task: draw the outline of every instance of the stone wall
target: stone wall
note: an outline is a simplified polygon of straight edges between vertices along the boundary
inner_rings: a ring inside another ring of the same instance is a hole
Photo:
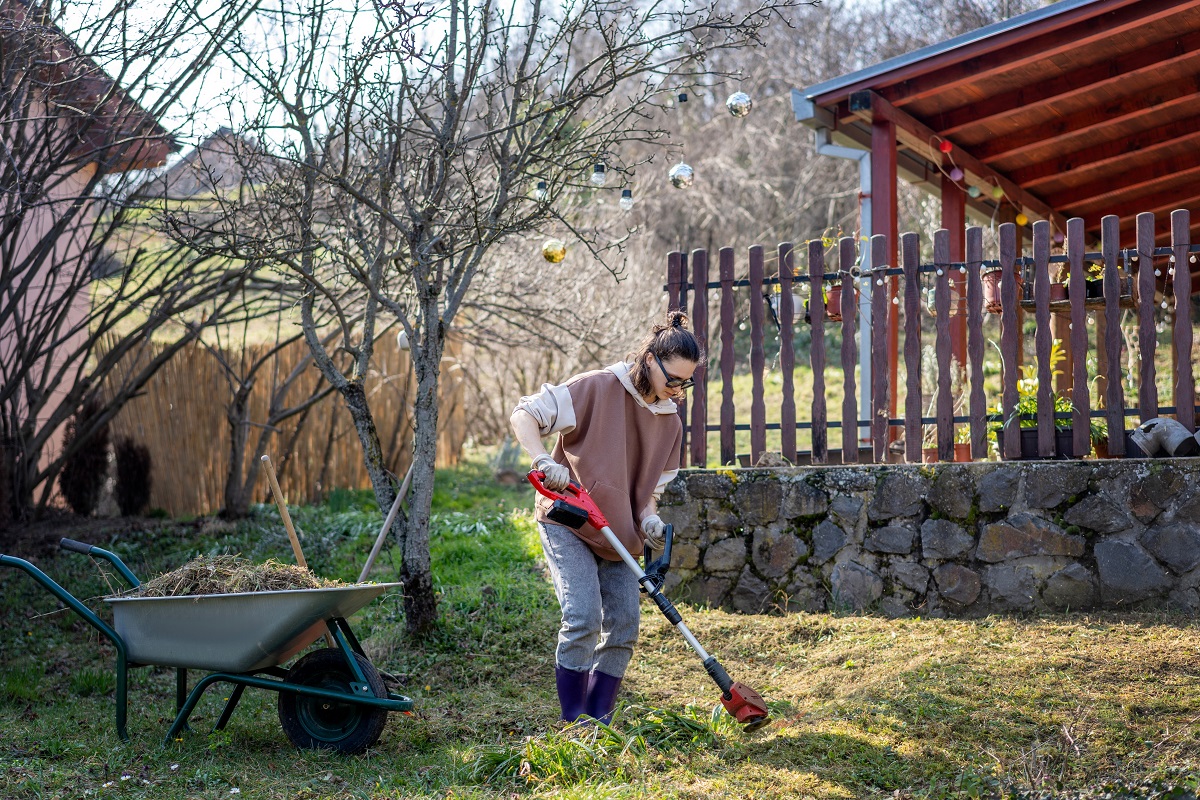
[[[1142,460],[1078,460],[1074,461],[685,471],[669,486],[660,503],[661,517],[675,526],[674,554],[667,584],[669,597],[754,613],[779,609],[819,611],[837,609],[877,610],[892,616],[979,616],[994,612],[1171,606],[1200,612],[1200,459]]]

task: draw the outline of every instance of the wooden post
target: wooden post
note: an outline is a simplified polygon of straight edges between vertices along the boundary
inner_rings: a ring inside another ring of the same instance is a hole
[[[949,230],[939,228],[934,236],[935,291],[935,354],[937,366],[937,385],[936,422],[938,461],[953,461],[954,432],[952,419],[954,403],[951,384],[953,370],[950,331],[950,263]]]
[[[819,238],[809,242],[808,254],[810,285],[809,313],[812,329],[810,352],[810,363],[813,383],[811,464],[823,464],[827,462],[827,428],[824,373],[825,365],[825,311],[823,291],[825,269],[823,243]]]
[[[733,291],[734,269],[734,252],[732,247],[724,247],[719,251],[719,268],[721,287],[720,324],[721,328],[721,358],[720,365],[722,381],[722,394],[720,432],[720,464],[725,465],[731,464],[736,460],[735,439],[735,419],[733,377],[735,363],[734,344],[734,300]]]
[[[983,377],[984,336],[983,327],[983,293],[980,274],[983,257],[983,230],[976,225],[966,230],[965,260],[967,271],[967,362],[970,384],[969,406],[972,460],[987,458],[986,419],[986,397],[984,392]]]
[[[966,195],[963,189],[944,172],[941,181],[941,226],[948,231],[949,241],[947,262],[963,262],[965,258],[964,240]],[[967,322],[963,307],[966,294],[966,276],[954,268],[947,267],[952,301],[951,307],[953,314],[949,322],[951,354],[959,369],[964,369],[967,362]]]
[[[677,251],[673,251],[668,254],[667,280],[668,298],[668,310],[682,310],[683,303],[685,302],[681,296],[684,282],[686,280],[683,253]],[[680,446],[679,459],[680,466],[685,466],[687,454],[687,417],[682,406],[679,410],[680,421],[683,425],[683,435]]]
[[[1053,335],[1049,325],[1050,316],[1049,303],[1049,271],[1050,225],[1046,220],[1038,220],[1033,227],[1034,275],[1036,338],[1035,346],[1038,372],[1037,413],[1037,424],[1038,456],[1044,458],[1053,457],[1056,453],[1056,442],[1053,397],[1052,372],[1050,362],[1053,340]]]
[[[897,134],[895,122],[879,114],[871,120],[871,233],[885,235],[889,248],[885,262],[893,265],[897,261],[896,244],[899,240],[897,216]],[[899,313],[889,316],[888,334],[889,372],[889,385],[897,387],[898,375],[899,332]],[[888,283],[889,299],[897,297],[898,279],[893,277]],[[895,392],[890,399],[890,415],[897,416],[897,397]]]
[[[689,450],[691,432],[686,393],[678,405],[678,413],[683,424],[683,433],[681,441],[679,463],[681,467],[686,466]],[[679,273],[680,284],[679,297],[679,310],[686,313],[688,309],[688,257],[686,253],[681,253]]]
[[[920,325],[921,321],[919,268],[919,234],[908,232],[901,237],[904,290],[905,341],[904,350],[906,369],[905,442],[905,458],[911,463],[922,463],[923,426],[921,422],[924,408],[920,380],[921,336]]]
[[[876,234],[871,237],[871,264],[874,274],[869,277],[872,281],[871,314],[872,333],[871,337],[872,419],[871,425],[874,462],[883,463],[888,461],[890,388],[888,373],[888,359],[887,334],[892,307],[887,290],[889,282],[884,277],[884,269],[889,266],[887,238],[884,234]]]
[[[1138,307],[1139,323],[1139,358],[1140,362],[1139,413],[1142,422],[1158,417],[1158,401],[1154,358],[1156,349],[1155,306],[1156,281],[1154,273],[1155,267],[1153,253],[1155,242],[1153,213],[1147,212],[1136,215],[1136,238],[1139,299]]]
[[[858,361],[857,348],[857,302],[858,280],[853,273],[857,254],[857,241],[852,237],[842,237],[839,242],[841,285],[841,312],[842,322],[841,364],[843,371],[844,391],[842,409],[842,463],[858,463],[858,409],[855,370]]]
[[[780,364],[783,394],[780,411],[781,429],[781,450],[783,457],[793,464],[796,459],[796,415],[793,378],[794,368],[793,327],[795,312],[793,300],[793,286],[794,268],[792,243],[786,242],[778,244],[778,275],[780,290],[779,300],[780,346]]]
[[[765,362],[763,339],[764,333],[764,317],[763,296],[764,264],[763,248],[760,244],[749,247],[749,264],[751,343],[750,356],[752,379],[751,422],[751,465],[756,464],[765,450],[765,411],[763,377]]]
[[[697,365],[694,377],[695,382],[692,392],[691,427],[691,463],[693,467],[707,467],[707,358]],[[692,252],[693,280],[693,304],[692,321],[693,329],[702,351],[707,351],[708,333],[708,272],[707,251],[698,249]]]
[[[1086,365],[1088,349],[1087,340],[1086,276],[1083,255],[1086,245],[1084,239],[1084,219],[1075,217],[1068,220],[1066,237],[1069,260],[1070,332],[1071,350],[1074,359],[1072,366],[1071,397],[1074,410],[1072,423],[1073,433],[1073,452],[1078,458],[1091,452],[1090,425],[1090,396]]]
[[[1107,425],[1109,434],[1108,449],[1110,455],[1125,455],[1125,408],[1121,372],[1121,356],[1122,336],[1120,328],[1120,282],[1118,270],[1118,252],[1120,244],[1119,218],[1114,215],[1106,215],[1101,219],[1102,248],[1105,265],[1103,279],[1105,303],[1104,349],[1108,364],[1106,390]]]
[[[1021,330],[1019,326],[1019,296],[1015,263],[1017,254],[1017,226],[1010,222],[999,225],[999,258],[1001,266],[1001,336],[1003,427],[1005,433],[1002,457],[1008,459],[1020,457],[1020,423],[1013,415],[1019,400],[1017,385],[1020,373]]]
[[[1192,332],[1190,295],[1192,286],[1189,258],[1190,238],[1190,215],[1188,210],[1180,209],[1172,212],[1171,217],[1173,255],[1175,260],[1173,279],[1175,314],[1173,340],[1177,366],[1174,387],[1174,401],[1176,409],[1176,419],[1190,431],[1195,432],[1195,389],[1191,353],[1193,336]]]

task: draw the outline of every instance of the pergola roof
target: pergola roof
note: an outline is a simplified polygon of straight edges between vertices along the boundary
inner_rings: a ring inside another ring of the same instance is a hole
[[[1064,228],[1066,218],[1083,217],[1089,239],[1098,240],[1102,215],[1120,215],[1123,246],[1132,246],[1136,213],[1157,212],[1159,244],[1169,241],[1168,211],[1179,208],[1200,209],[1200,0],[1062,0],[1051,5],[793,93],[797,118],[815,128],[827,130],[833,141],[865,149],[871,148],[871,120],[882,115],[896,123],[899,175],[938,194],[944,172],[958,165],[966,174],[961,186],[980,186],[982,195],[967,201],[974,213],[991,217],[997,203],[990,192],[997,184],[1005,190],[1001,204]],[[1192,215],[1193,242],[1200,227],[1200,214]],[[942,139],[955,145],[948,155],[938,150]]]

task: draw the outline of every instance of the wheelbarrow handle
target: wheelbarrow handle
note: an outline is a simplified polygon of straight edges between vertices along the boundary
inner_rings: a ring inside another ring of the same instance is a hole
[[[110,562],[132,588],[140,587],[140,581],[117,555],[99,547],[67,538],[62,538],[59,543],[60,549],[106,559]]]
[[[66,538],[62,538],[59,543],[60,549],[68,551],[90,555],[92,551],[93,545]]]

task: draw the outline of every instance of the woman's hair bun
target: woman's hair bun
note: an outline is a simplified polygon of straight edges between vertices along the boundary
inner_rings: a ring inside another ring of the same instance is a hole
[[[666,327],[673,328],[681,328],[686,329],[688,321],[688,317],[684,312],[677,310],[672,310],[667,312],[666,320],[667,324]]]

